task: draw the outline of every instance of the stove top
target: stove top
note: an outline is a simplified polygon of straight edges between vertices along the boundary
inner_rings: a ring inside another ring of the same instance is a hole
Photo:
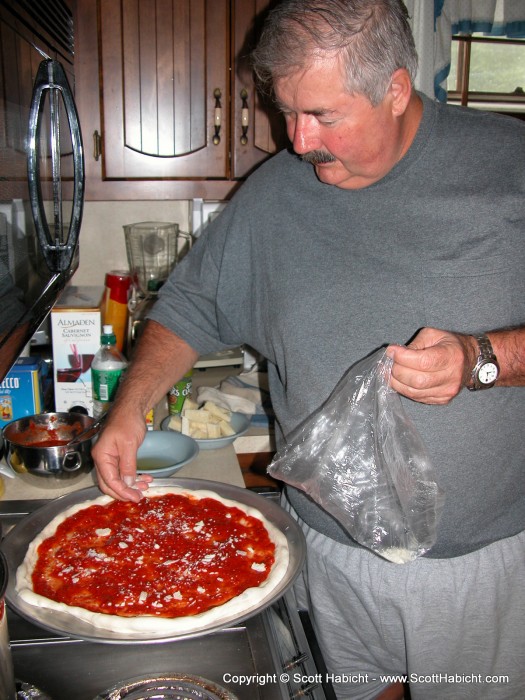
[[[15,677],[24,683],[33,685],[46,695],[19,695],[17,699],[33,698],[55,700],[140,700],[148,698],[187,700],[286,700],[305,697],[314,700],[335,700],[331,686],[322,680],[327,677],[324,665],[308,624],[304,624],[305,611],[299,613],[294,606],[293,594],[288,593],[269,608],[242,623],[208,635],[176,641],[147,644],[104,644],[54,635],[22,618],[8,608],[8,620]],[[166,682],[189,677],[203,679],[207,686],[188,689],[166,687],[165,694],[155,694],[154,687],[135,685],[162,679]]]
[[[238,700],[236,696],[226,689],[206,679],[196,676],[191,676],[183,675],[135,679],[116,686],[98,695],[94,700],[210,700]]]
[[[314,700],[335,700],[334,690],[326,679],[327,673],[307,612],[297,610],[293,591],[289,591],[265,610],[243,622],[206,635],[173,641],[142,644],[106,644],[57,635],[30,622],[8,607],[7,616],[15,676],[19,682],[18,700],[144,700],[151,698],[171,700],[289,700],[296,698],[310,698]],[[16,512],[7,509],[4,525],[24,516],[19,506]],[[272,493],[264,493],[267,498],[274,498]],[[32,687],[41,693],[31,694]],[[0,524],[4,520],[0,511]]]

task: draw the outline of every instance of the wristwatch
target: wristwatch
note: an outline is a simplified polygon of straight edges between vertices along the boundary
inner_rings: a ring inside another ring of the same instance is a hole
[[[491,344],[489,339],[485,334],[474,335],[479,347],[479,352],[476,363],[471,374],[472,382],[467,388],[472,391],[490,388],[495,384],[499,374],[499,366]]]

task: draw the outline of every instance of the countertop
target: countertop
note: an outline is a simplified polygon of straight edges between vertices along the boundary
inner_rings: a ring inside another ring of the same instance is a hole
[[[95,469],[86,474],[72,477],[65,480],[54,477],[43,477],[25,474],[10,478],[3,476],[5,489],[3,500],[51,499],[73,491],[92,486],[97,484]],[[195,460],[181,468],[174,476],[189,478],[206,479],[237,486],[244,487],[244,482],[234,448],[230,445],[216,450],[201,450]]]
[[[246,434],[227,446],[213,450],[201,450],[196,458],[177,472],[175,477],[181,477],[212,480],[237,486],[244,487],[244,481],[237,457],[238,453],[247,453],[271,451],[273,444],[272,432],[265,428],[256,427],[249,430]],[[82,488],[90,487],[97,484],[96,473],[94,469],[89,473],[64,479],[24,474],[11,478],[2,475],[5,490],[1,500],[51,499]],[[238,369],[230,367],[221,367],[195,371],[193,380],[194,388],[201,385],[217,386],[224,377],[238,372]],[[155,410],[155,429],[167,414],[167,401],[161,401]]]

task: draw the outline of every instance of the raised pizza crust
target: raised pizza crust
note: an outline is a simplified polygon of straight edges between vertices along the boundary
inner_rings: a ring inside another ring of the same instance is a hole
[[[205,498],[212,498],[229,507],[237,507],[247,514],[260,520],[264,525],[275,547],[275,562],[266,580],[259,586],[246,589],[243,593],[223,604],[196,615],[174,618],[165,618],[148,615],[133,617],[123,617],[95,612],[51,600],[34,592],[32,588],[32,574],[38,558],[38,548],[42,542],[53,535],[61,523],[76,512],[94,505],[104,505],[113,501],[111,497],[103,496],[71,506],[51,520],[30,544],[23,561],[17,570],[15,589],[20,598],[31,606],[68,614],[91,625],[95,630],[112,632],[124,636],[131,636],[135,634],[174,635],[190,633],[220,625],[222,620],[227,621],[263,603],[279,585],[287,572],[289,560],[288,544],[285,535],[269,521],[256,509],[238,502],[226,499],[211,491],[205,490],[190,490],[177,487],[152,487],[145,493],[146,497],[174,494],[187,495],[200,499]]]

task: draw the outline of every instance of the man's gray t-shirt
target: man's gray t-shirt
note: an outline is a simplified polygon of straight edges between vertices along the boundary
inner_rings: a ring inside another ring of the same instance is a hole
[[[525,324],[525,126],[517,120],[436,104],[424,97],[424,115],[416,137],[405,157],[380,181],[361,190],[345,190],[319,182],[312,167],[289,152],[281,152],[255,172],[173,272],[151,314],[201,353],[246,343],[268,358],[269,383],[279,436],[286,436],[324,402],[348,368],[380,347],[392,343],[405,344],[425,325],[466,334]],[[430,557],[458,556],[525,529],[525,442],[522,436],[525,389],[496,387],[486,391],[463,391],[447,406],[425,405],[402,399],[424,442],[447,500]],[[287,488],[288,497],[300,516],[311,526],[337,540],[354,544],[340,525],[302,492]]]

